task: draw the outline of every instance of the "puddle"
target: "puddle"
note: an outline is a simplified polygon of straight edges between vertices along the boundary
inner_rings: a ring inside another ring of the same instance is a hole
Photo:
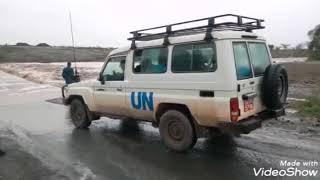
[[[303,98],[296,98],[288,97],[287,100],[291,101],[295,101],[304,102],[307,100]]]
[[[61,98],[53,98],[55,99],[50,99],[46,100],[46,101],[51,103],[63,105],[63,99]]]
[[[288,108],[287,107],[286,112],[290,114],[294,114],[298,112],[298,110]]]

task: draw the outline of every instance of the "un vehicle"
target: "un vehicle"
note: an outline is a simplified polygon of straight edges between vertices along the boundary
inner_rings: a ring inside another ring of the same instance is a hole
[[[252,32],[254,30],[263,29],[262,23],[265,20],[230,14],[150,28],[131,32],[133,37],[129,38],[131,45],[113,50],[106,59],[97,81],[93,83],[75,83],[63,88],[64,103],[70,106],[71,118],[76,128],[87,128],[93,120],[96,120],[103,116],[122,119],[127,118],[152,122],[153,126],[159,127],[160,134],[165,144],[170,148],[176,151],[184,151],[194,146],[198,138],[211,136],[228,132],[236,134],[247,133],[261,126],[261,121],[267,118],[283,115],[288,91],[288,78],[285,68],[277,64],[272,64],[270,52],[264,38]]]

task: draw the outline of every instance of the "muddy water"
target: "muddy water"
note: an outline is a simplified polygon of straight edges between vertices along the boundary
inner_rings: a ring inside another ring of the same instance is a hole
[[[1,63],[0,68],[1,69],[27,79],[39,83],[49,84],[60,87],[64,84],[63,80],[61,76],[62,70],[66,63]],[[84,81],[97,79],[99,73],[102,67],[103,62],[78,62],[76,65],[82,80]],[[290,63],[302,62],[306,61],[307,58],[274,58],[273,61],[277,63],[285,63],[292,62]],[[75,66],[75,64],[72,65]]]

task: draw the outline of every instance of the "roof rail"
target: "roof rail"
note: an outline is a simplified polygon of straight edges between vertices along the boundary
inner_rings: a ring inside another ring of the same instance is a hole
[[[131,50],[136,48],[135,41],[146,41],[164,38],[164,45],[170,44],[168,37],[177,36],[196,34],[205,32],[206,34],[204,40],[208,40],[212,39],[211,32],[214,31],[222,31],[226,30],[241,31],[252,32],[252,30],[261,29],[266,28],[260,24],[265,21],[262,19],[253,18],[239,15],[229,14],[222,15],[205,18],[188,21],[171,24],[160,26],[144,29],[133,31],[129,33],[134,36],[127,39],[132,41]],[[187,28],[183,28],[174,30],[173,29],[181,25],[185,25],[193,23],[204,22],[202,21],[207,21],[205,25],[201,25],[193,26]],[[234,18],[237,20],[227,21],[223,21],[224,18]],[[161,32],[151,33],[148,31],[159,31]],[[222,20],[222,22],[217,23],[219,19]]]

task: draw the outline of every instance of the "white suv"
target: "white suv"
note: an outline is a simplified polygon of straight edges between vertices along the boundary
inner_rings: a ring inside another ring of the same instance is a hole
[[[131,46],[117,49],[111,52],[106,59],[97,82],[93,83],[75,83],[63,88],[63,95],[65,104],[70,105],[71,118],[77,128],[86,128],[90,125],[92,120],[96,120],[103,116],[122,119],[127,118],[152,122],[155,127],[159,127],[161,136],[165,144],[170,148],[177,151],[184,151],[193,146],[198,138],[221,132],[247,133],[261,126],[262,116],[266,112],[278,112],[272,115],[283,115],[288,91],[288,79],[286,70],[280,65],[272,64],[269,50],[264,38],[251,32],[252,30],[265,28],[260,24],[264,20],[228,14],[208,18],[173,24],[131,32],[133,34]],[[172,30],[177,26],[205,21],[205,25]],[[236,18],[236,21],[215,23],[219,18]],[[158,33],[149,33],[157,29]]]

